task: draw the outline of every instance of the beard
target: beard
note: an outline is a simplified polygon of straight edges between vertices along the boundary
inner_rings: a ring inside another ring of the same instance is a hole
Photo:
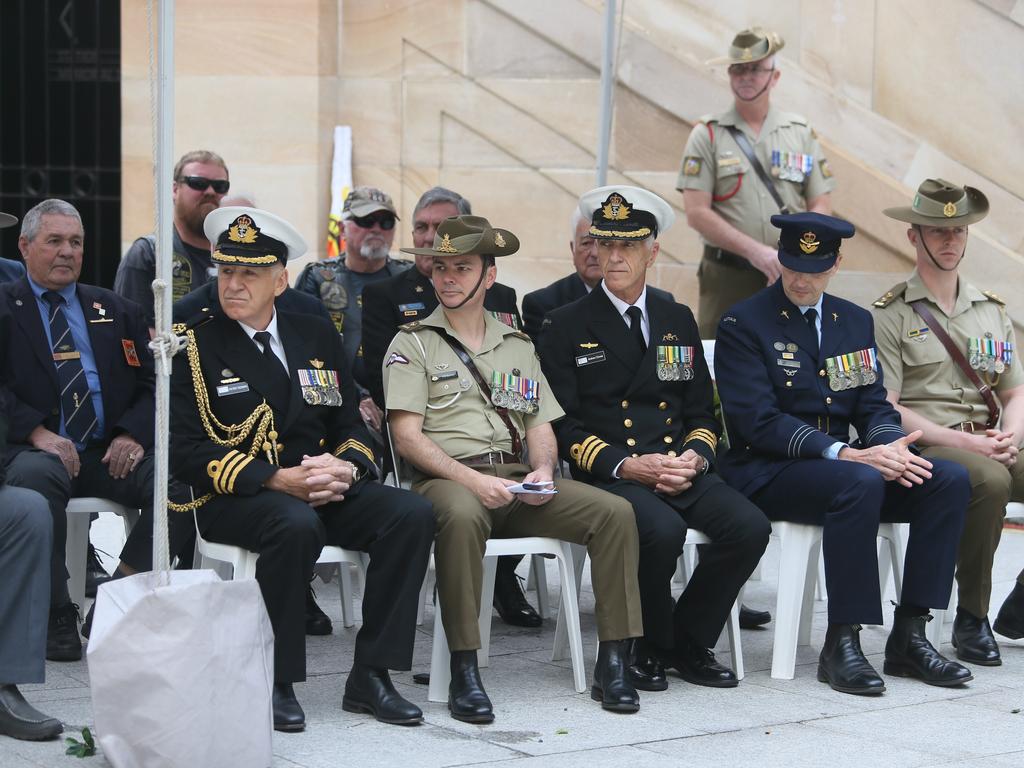
[[[369,260],[383,260],[387,258],[389,251],[388,246],[382,242],[373,245],[365,243],[360,247],[360,255]]]
[[[175,218],[195,237],[205,238],[203,224],[207,215],[218,207],[217,201],[214,197],[203,198],[193,206],[188,206],[180,202],[175,205]]]

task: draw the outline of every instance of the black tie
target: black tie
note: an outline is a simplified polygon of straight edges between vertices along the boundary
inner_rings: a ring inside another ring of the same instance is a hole
[[[632,335],[638,346],[642,352],[646,352],[647,346],[643,336],[642,323],[642,312],[640,308],[636,306],[630,306],[626,311],[626,315],[630,318]]]
[[[273,351],[271,345],[272,335],[267,331],[259,331],[254,334],[254,340],[262,344],[262,353],[267,362],[270,378],[271,397],[281,403],[288,402],[290,389],[290,379],[281,361]]]
[[[811,331],[813,342],[813,349],[816,358],[819,349],[818,334],[816,323],[817,313],[816,309],[812,307],[806,310],[803,314],[804,319],[807,323]]]
[[[97,416],[91,397],[91,393],[79,353],[76,348],[63,307],[64,299],[60,294],[47,290],[42,296],[50,304],[49,321],[53,357],[61,393],[60,398],[66,434],[71,440],[81,445],[87,444],[97,424]]]

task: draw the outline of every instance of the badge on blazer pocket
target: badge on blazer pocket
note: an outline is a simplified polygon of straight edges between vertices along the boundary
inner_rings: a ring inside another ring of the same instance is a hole
[[[575,357],[576,366],[581,367],[592,364],[605,361],[606,359],[606,353],[603,349]]]
[[[217,386],[217,394],[221,397],[249,392],[250,390],[249,385],[245,382],[238,382],[236,383],[227,384]]]

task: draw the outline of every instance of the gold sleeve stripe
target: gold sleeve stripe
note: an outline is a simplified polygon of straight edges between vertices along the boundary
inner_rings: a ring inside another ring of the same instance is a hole
[[[345,442],[338,446],[334,453],[335,456],[339,456],[347,450],[352,449],[356,450],[365,455],[371,462],[375,462],[373,451],[368,447],[362,443],[354,439],[348,439]]]
[[[245,467],[253,460],[252,457],[245,456],[242,461],[235,462],[225,471],[223,484],[226,489],[226,493],[230,494],[234,494],[234,485],[238,476]]]
[[[207,465],[207,474],[212,480],[214,488],[217,493],[223,493],[221,482],[221,478],[224,470],[229,462],[242,455],[237,450],[232,450],[219,459],[211,460]]]
[[[231,493],[229,479],[232,475],[235,468],[247,458],[244,454],[235,451],[233,455],[226,459],[222,460],[220,470],[217,477],[214,481],[215,490],[221,494],[226,494]]]
[[[596,442],[600,442],[598,437],[591,435],[584,439],[582,443],[578,443],[573,445],[570,451],[570,455],[582,469],[582,455]]]
[[[601,451],[609,445],[605,442],[595,438],[595,440],[583,453],[579,462],[581,468],[588,472],[592,471],[593,464],[596,458]]]
[[[717,449],[717,436],[711,430],[705,429],[697,429],[690,432],[684,439],[684,444],[692,440],[699,440],[707,444],[713,452]]]

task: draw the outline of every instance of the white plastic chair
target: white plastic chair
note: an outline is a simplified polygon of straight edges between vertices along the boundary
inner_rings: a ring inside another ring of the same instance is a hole
[[[92,513],[112,513],[121,517],[124,523],[126,538],[139,519],[139,510],[129,508],[108,499],[93,497],[79,497],[70,499],[66,507],[67,526],[66,545],[66,564],[69,574],[68,587],[71,601],[83,607],[85,596],[86,564],[89,537],[89,521]]]
[[[797,645],[809,645],[813,610],[813,600],[823,533],[823,526],[776,521],[772,525],[772,535],[780,539],[779,571],[771,677],[777,679],[790,679],[794,678]],[[902,567],[905,548],[900,524],[881,523],[878,530],[878,537],[887,541],[895,589],[898,598],[902,588]]]
[[[561,586],[561,606],[556,627],[556,639],[563,630],[568,638],[568,649],[571,657],[575,690],[579,693],[586,691],[586,674],[584,665],[573,551],[570,543],[546,537],[524,537],[520,538],[488,539],[484,559],[484,576],[481,594],[481,609],[479,619],[481,646],[478,652],[478,664],[482,667],[489,666],[489,646],[496,557],[504,555],[553,555],[558,562]],[[435,702],[447,702],[450,677],[450,652],[441,617],[441,607],[439,598],[435,606],[434,626],[428,699]],[[565,657],[559,656],[557,641],[552,656],[553,661]]]

